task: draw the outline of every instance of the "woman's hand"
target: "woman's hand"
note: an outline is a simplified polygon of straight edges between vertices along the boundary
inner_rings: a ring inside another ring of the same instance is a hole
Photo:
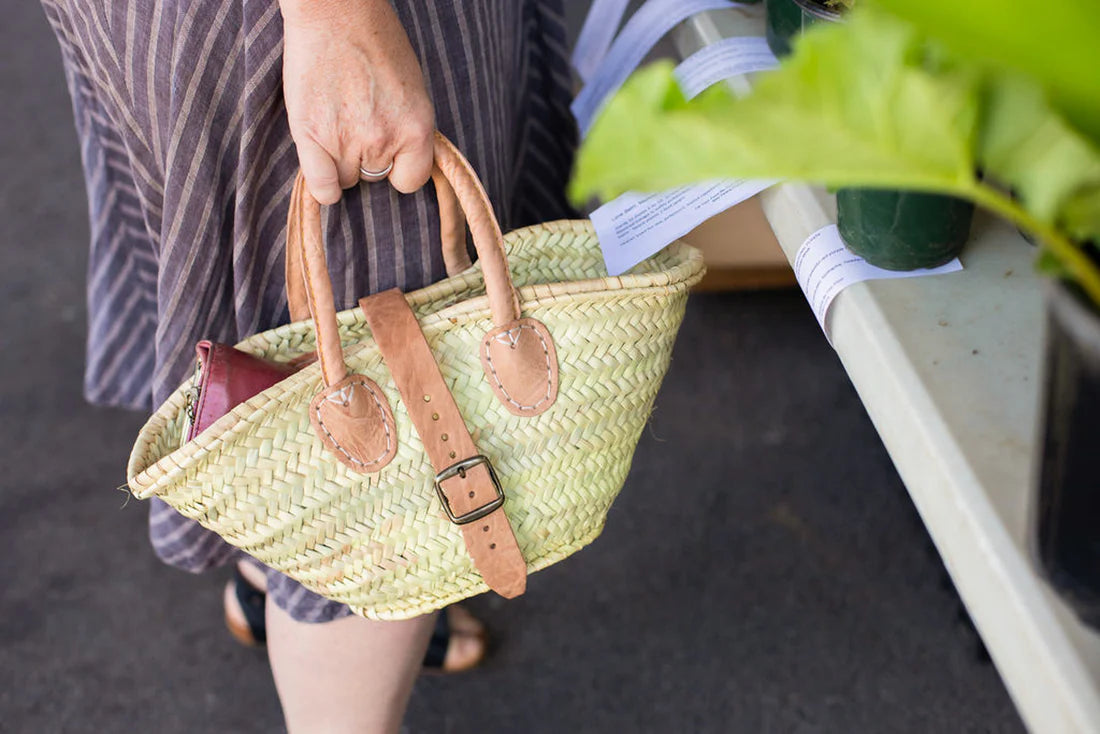
[[[360,169],[383,172],[392,161],[393,167],[387,178],[398,191],[411,194],[425,184],[431,173],[433,157],[434,110],[426,90],[419,63],[398,17],[387,0],[279,0],[284,20],[283,84],[290,128],[309,191],[321,204],[333,204],[341,198],[341,189],[355,186],[361,177]]]

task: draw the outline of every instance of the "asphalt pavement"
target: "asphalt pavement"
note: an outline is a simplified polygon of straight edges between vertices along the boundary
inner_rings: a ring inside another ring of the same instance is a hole
[[[853,389],[797,291],[693,296],[665,386],[604,535],[590,548],[532,578],[528,595],[509,603],[485,596],[470,605],[493,630],[494,651],[484,668],[463,676],[424,678],[415,689],[407,721],[408,732],[570,734],[613,732],[1020,732],[1023,728],[1001,682],[966,623],[915,511]],[[37,3],[8,3],[0,33],[0,270],[0,569],[0,732],[114,732],[280,732],[278,703],[263,652],[237,647],[221,625],[221,573],[193,576],[160,565],[147,547],[144,504],[120,491],[128,451],[144,416],[88,406],[81,399],[88,224],[80,162],[58,50]]]

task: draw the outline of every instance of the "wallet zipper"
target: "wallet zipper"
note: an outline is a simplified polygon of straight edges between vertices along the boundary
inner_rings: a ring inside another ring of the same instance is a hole
[[[202,363],[201,358],[197,358],[191,386],[187,393],[185,400],[185,420],[182,431],[182,439],[181,443],[186,442],[193,426],[195,422],[196,416],[195,412],[201,396],[201,385]]]

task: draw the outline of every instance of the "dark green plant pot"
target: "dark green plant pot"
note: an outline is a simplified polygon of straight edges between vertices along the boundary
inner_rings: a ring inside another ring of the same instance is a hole
[[[1040,466],[1036,496],[1032,506],[1031,549],[1044,577],[1085,623],[1100,630],[1100,455],[1095,446],[1100,423],[1100,312],[1078,288],[1055,281],[1046,292],[1047,319]]]
[[[837,191],[838,229],[848,249],[872,264],[883,269],[905,271],[942,265],[957,256],[968,239],[974,208],[970,202],[944,195],[885,189],[844,188]]]
[[[766,0],[766,36],[767,42],[773,53],[780,58],[790,53],[792,40],[805,28],[817,22],[835,22],[841,18],[840,13],[826,8],[811,0]]]
[[[872,264],[885,269],[906,270],[936,266],[949,261],[957,255],[968,238],[973,211],[972,204],[952,197],[906,191],[853,188],[838,190],[838,228],[849,249]],[[766,34],[768,45],[778,58],[791,54],[793,38],[815,23],[841,21],[843,17],[840,12],[826,8],[814,0],[766,0]]]

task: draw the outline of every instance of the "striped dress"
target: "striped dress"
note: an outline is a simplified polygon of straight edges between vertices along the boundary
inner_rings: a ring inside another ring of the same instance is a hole
[[[285,216],[297,161],[287,122],[281,87],[282,23],[276,0],[42,0],[60,44],[85,171],[91,222],[91,247],[88,276],[89,331],[85,393],[95,403],[150,410],[180,384],[192,368],[194,343],[203,338],[231,342],[288,321],[283,275]],[[504,228],[573,215],[563,195],[575,143],[575,127],[568,109],[571,87],[561,0],[393,0],[421,63],[440,129],[458,145],[479,173]],[[401,196],[384,182],[354,189],[326,212],[326,249],[337,303],[351,308],[358,297],[393,287],[416,289],[444,276],[433,191]],[[167,563],[196,573],[240,558],[243,554],[154,498],[150,509],[150,535],[155,551]],[[281,574],[269,571],[269,592],[275,602],[300,621],[320,622],[350,614],[348,608],[314,595]]]

